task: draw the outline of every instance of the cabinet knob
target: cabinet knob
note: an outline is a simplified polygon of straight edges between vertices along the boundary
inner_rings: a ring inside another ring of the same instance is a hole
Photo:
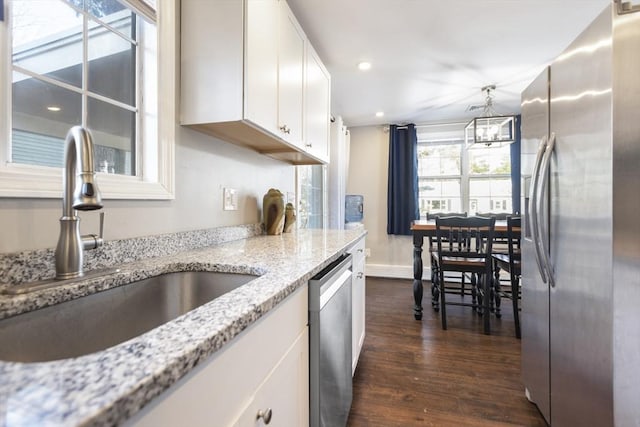
[[[285,124],[285,125],[280,126],[279,128],[282,132],[286,134],[290,134],[291,129]]]
[[[265,411],[261,410],[259,410],[257,414],[256,419],[258,419],[262,418],[266,426],[270,423],[272,416],[272,409],[268,407]]]

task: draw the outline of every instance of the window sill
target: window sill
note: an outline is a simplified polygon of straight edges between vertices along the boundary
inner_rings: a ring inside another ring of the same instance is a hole
[[[62,194],[62,170],[53,168],[19,165],[6,165],[0,172],[0,197],[5,198],[60,198]],[[149,182],[137,177],[97,173],[97,182],[102,194],[103,199],[163,200],[170,200],[175,198],[173,191],[173,182]]]

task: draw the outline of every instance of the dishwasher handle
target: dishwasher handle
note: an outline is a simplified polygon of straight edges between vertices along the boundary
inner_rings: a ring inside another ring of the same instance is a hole
[[[338,279],[332,282],[328,288],[322,290],[320,297],[320,309],[322,309],[329,301],[350,279],[352,274],[350,270],[346,270],[340,275]]]
[[[312,278],[309,282],[309,311],[319,311],[346,282],[350,283],[352,274],[352,254],[344,254],[336,260],[331,263]]]

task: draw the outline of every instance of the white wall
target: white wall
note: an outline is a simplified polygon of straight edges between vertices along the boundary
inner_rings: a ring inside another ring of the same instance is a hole
[[[413,278],[413,244],[411,236],[404,236],[386,235],[387,215],[388,146],[389,134],[383,130],[383,126],[351,127],[349,172],[347,182],[347,194],[362,194],[364,198],[364,221],[365,227],[368,232],[366,243],[371,252],[370,256],[367,260],[367,275],[390,277]],[[424,266],[429,266],[427,261]]]
[[[173,232],[261,222],[262,197],[270,187],[279,188],[283,193],[295,191],[295,170],[293,166],[179,126],[176,144],[176,188],[175,201],[141,201],[105,200],[105,239],[119,239]],[[0,253],[55,247],[59,230],[58,220],[61,215],[61,199],[0,199]],[[98,233],[98,211],[81,213],[81,234]],[[222,211],[223,187],[235,188],[239,193],[237,211]]]

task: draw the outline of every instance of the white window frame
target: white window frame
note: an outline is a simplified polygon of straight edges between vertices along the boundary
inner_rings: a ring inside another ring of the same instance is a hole
[[[136,176],[128,176],[112,174],[98,174],[97,181],[104,199],[166,200],[175,198],[175,155],[177,91],[178,38],[179,20],[178,0],[163,0],[157,2],[158,54],[158,110],[157,145],[144,140],[139,143],[137,155],[141,155],[142,159]],[[0,106],[0,198],[60,198],[62,194],[62,168],[55,168],[11,163],[8,156],[11,131],[11,89],[12,61],[10,57],[10,43],[8,31],[11,1],[5,1],[5,21],[0,22],[0,55],[2,66],[0,66],[0,99],[5,100]]]
[[[471,174],[469,171],[469,157],[468,152],[465,148],[464,135],[464,123],[446,123],[448,124],[428,125],[419,126],[423,129],[418,134],[418,145],[442,145],[447,144],[456,145],[460,144],[460,160],[461,168],[460,175],[419,175],[418,179],[437,180],[460,179],[460,194],[462,211],[470,213],[470,179],[476,179],[480,180],[489,179],[502,179],[506,178],[511,179],[510,174]],[[433,129],[433,131],[425,130],[426,129]]]

